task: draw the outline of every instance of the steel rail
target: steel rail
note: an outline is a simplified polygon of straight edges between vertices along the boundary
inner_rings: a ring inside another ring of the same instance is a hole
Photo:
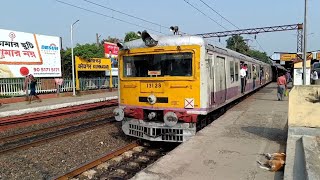
[[[122,154],[127,151],[132,149],[135,147],[139,146],[138,141],[136,141],[134,142],[129,144],[125,146],[104,155],[101,157],[97,158],[97,159],[85,164],[75,168],[69,172],[63,175],[59,175],[59,176],[54,178],[54,179],[59,180],[67,180],[80,174],[99,165],[100,164],[104,163],[104,162],[109,160]]]
[[[93,117],[95,118],[89,119],[82,119],[77,121],[69,122],[62,124],[52,126],[28,132],[24,132],[0,138],[0,144],[4,144],[7,141],[18,140],[16,139],[22,138],[26,138],[37,135],[47,132],[51,132],[51,131],[68,127],[83,124],[86,122],[94,121],[98,119],[104,118],[108,118],[105,116],[109,116],[113,115],[110,113],[109,113],[101,115]]]
[[[0,149],[0,153],[10,152],[25,148],[46,142],[49,140],[53,140],[54,139],[59,138],[66,135],[70,135],[80,132],[78,131],[83,131],[87,129],[93,129],[97,127],[101,127],[101,125],[106,125],[111,123],[114,121],[99,120],[97,121],[95,121],[84,124],[80,124],[84,126],[82,127],[74,126],[70,126],[64,129],[60,129],[55,132],[49,132],[46,134],[42,134],[42,136],[48,136],[46,137],[37,137],[35,136],[30,138],[22,139],[21,140],[9,143],[8,142],[9,145],[3,144],[9,147],[5,148],[1,147],[4,149]],[[21,141],[25,143],[19,144],[19,141]],[[18,145],[16,145],[13,143],[18,143]],[[9,146],[11,145],[9,144],[13,144],[12,147]],[[71,129],[74,128],[76,129]]]
[[[6,126],[14,124],[17,124],[25,122],[40,120],[44,118],[48,118],[62,116],[67,114],[74,113],[86,110],[87,111],[95,109],[95,108],[108,107],[112,106],[117,105],[117,101],[111,100],[113,101],[107,101],[98,103],[94,103],[83,105],[76,106],[64,108],[60,108],[58,109],[41,112],[37,113],[33,113],[22,115],[6,117],[4,118],[0,118],[0,126]]]

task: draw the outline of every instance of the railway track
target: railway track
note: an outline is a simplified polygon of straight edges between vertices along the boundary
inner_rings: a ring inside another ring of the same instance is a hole
[[[17,134],[0,138],[0,153],[10,152],[25,148],[46,142],[63,136],[85,131],[86,130],[91,129],[112,123],[114,121],[113,117],[113,113],[110,113],[101,115],[91,118],[87,118],[76,121],[53,126],[33,131],[22,133]]]
[[[72,114],[78,113],[82,113],[86,111],[91,111],[96,109],[108,107],[112,106],[116,106],[118,104],[117,100],[111,100],[109,101],[105,101],[101,102],[82,105],[63,108],[52,110],[42,112],[26,114],[24,115],[12,116],[0,118],[0,126],[1,128],[7,126],[14,125],[27,122],[36,121],[41,121],[60,117],[69,116]]]
[[[154,162],[158,159],[163,156],[176,147],[177,144],[173,144],[164,146],[162,143],[153,143],[152,145],[138,141],[129,144],[114,151],[108,153],[96,159],[85,164],[75,168],[69,172],[58,176],[53,178],[57,180],[66,180],[74,178],[77,179],[128,179],[134,176],[135,174]]]

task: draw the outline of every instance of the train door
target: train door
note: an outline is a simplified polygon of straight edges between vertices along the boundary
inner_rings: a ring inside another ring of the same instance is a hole
[[[214,85],[214,81],[213,77],[214,79],[213,73],[214,75],[213,65],[214,61],[213,63],[213,56],[211,54],[207,54],[206,57],[206,66],[208,75],[205,77],[207,77],[207,81],[205,82],[209,83],[207,85],[207,89],[209,102],[209,106],[212,106],[214,103],[214,88],[213,83]]]
[[[217,102],[220,104],[226,101],[226,79],[225,58],[220,56],[217,56],[216,61],[216,66],[215,66],[217,71],[216,78],[217,76],[216,82],[215,80],[217,87],[216,89],[217,99],[218,97]]]

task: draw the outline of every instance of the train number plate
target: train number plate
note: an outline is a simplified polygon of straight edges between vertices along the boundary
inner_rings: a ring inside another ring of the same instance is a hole
[[[164,88],[164,83],[162,82],[141,82],[141,92],[163,92]]]

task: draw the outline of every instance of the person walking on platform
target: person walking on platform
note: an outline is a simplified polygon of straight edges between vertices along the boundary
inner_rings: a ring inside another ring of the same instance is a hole
[[[287,71],[285,77],[286,75],[286,80],[288,85],[290,81],[292,81],[291,75],[289,71]]]
[[[279,77],[277,79],[277,85],[278,85],[277,89],[277,93],[278,101],[282,101],[283,99],[284,94],[287,88],[287,86],[286,77],[282,74],[284,73],[279,73]]]
[[[241,93],[243,94],[245,91],[245,86],[246,76],[246,72],[244,68],[244,65],[241,65],[240,73],[241,83]]]
[[[316,70],[314,70],[311,75],[312,83],[312,84],[316,84],[316,82],[318,79],[318,74]]]
[[[257,71],[255,66],[253,66],[253,91],[255,89],[256,81],[257,75],[258,77]]]
[[[29,76],[30,80],[30,91],[29,104],[31,104],[31,102],[33,99],[33,97],[37,98],[39,101],[40,103],[41,101],[41,99],[37,96],[36,91],[36,87],[37,81],[34,77],[34,76],[30,74]]]
[[[263,70],[264,69],[260,68],[260,85],[262,85],[262,80],[264,73],[263,74]]]
[[[24,90],[26,94],[26,101],[29,101],[29,94],[28,94],[30,79],[28,74],[25,78],[24,85],[23,83]]]

